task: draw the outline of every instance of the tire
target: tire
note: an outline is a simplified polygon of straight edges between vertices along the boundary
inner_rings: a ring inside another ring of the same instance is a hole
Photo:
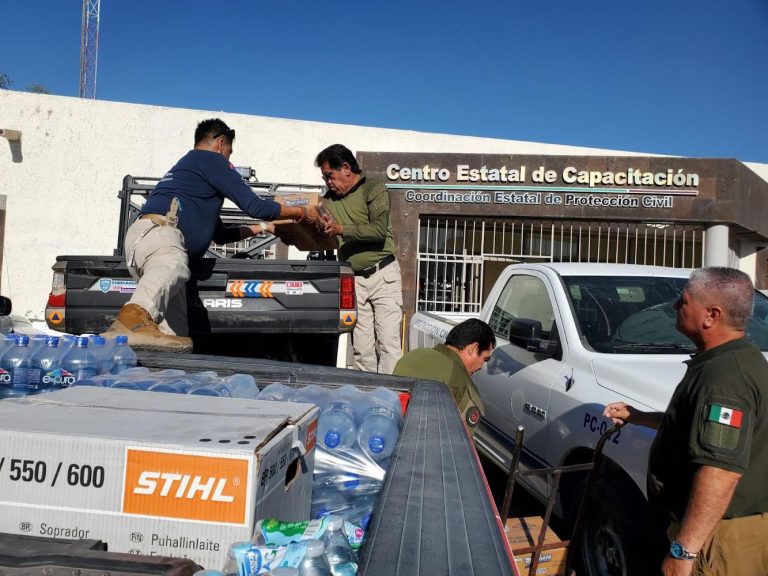
[[[646,501],[631,481],[616,474],[610,474],[605,479],[596,481],[585,503],[581,536],[576,536],[575,548],[568,553],[575,554],[574,564],[577,576],[646,576],[660,573],[661,558],[658,554]],[[585,478],[577,483],[569,493],[569,524],[574,525],[579,499],[587,483]]]

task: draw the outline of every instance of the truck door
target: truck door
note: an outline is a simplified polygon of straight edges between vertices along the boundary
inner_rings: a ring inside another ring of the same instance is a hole
[[[520,272],[509,277],[494,306],[488,322],[497,337],[497,346],[489,361],[474,377],[485,408],[484,419],[496,429],[513,439],[516,427],[521,424],[525,427],[524,445],[527,453],[537,455],[541,460],[547,452],[547,419],[551,386],[557,380],[562,369],[562,361],[557,357],[527,350],[525,343],[509,342],[509,328],[513,319],[526,319],[540,321],[542,328],[541,339],[557,340],[558,329],[550,290],[547,281],[535,272]]]

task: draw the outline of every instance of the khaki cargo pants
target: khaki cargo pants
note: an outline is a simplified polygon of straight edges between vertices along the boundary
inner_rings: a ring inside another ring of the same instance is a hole
[[[127,265],[131,274],[137,281],[137,287],[129,302],[145,309],[158,324],[163,332],[180,336],[188,336],[186,291],[186,283],[190,276],[187,254],[182,233],[177,227],[170,225],[158,225],[155,221],[148,219],[137,219],[128,229],[125,239]]]
[[[694,561],[693,576],[759,576],[768,575],[768,514],[764,513],[746,517],[721,520]],[[669,538],[673,540],[679,530],[679,524],[673,522],[667,531]]]
[[[360,370],[388,374],[392,374],[395,366],[401,356],[402,284],[399,262],[395,261],[367,278],[355,275],[358,312],[357,322],[352,335],[352,339],[355,367]]]

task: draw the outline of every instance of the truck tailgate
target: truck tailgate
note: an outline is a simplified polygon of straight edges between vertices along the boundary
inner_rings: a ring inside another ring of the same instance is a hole
[[[344,263],[317,261],[285,261],[212,258],[205,258],[193,264],[192,277],[187,287],[190,334],[290,333],[335,334],[351,331],[354,325],[354,313],[349,319],[339,308],[340,272],[349,269]],[[66,274],[66,300],[63,312],[63,322],[56,324],[51,322],[52,307],[46,312],[51,328],[73,333],[94,333],[104,331],[116,316],[120,308],[129,298],[135,286],[122,257],[59,256],[53,271]]]

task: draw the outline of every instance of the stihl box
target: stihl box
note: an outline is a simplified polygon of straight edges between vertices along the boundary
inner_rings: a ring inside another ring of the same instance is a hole
[[[223,565],[229,543],[250,539],[257,520],[269,516],[292,521],[309,519],[317,410],[314,405],[191,396],[113,389],[78,387],[55,393],[0,402],[0,531],[51,537],[100,539],[107,542],[110,551],[189,558],[205,567],[219,568]]]

